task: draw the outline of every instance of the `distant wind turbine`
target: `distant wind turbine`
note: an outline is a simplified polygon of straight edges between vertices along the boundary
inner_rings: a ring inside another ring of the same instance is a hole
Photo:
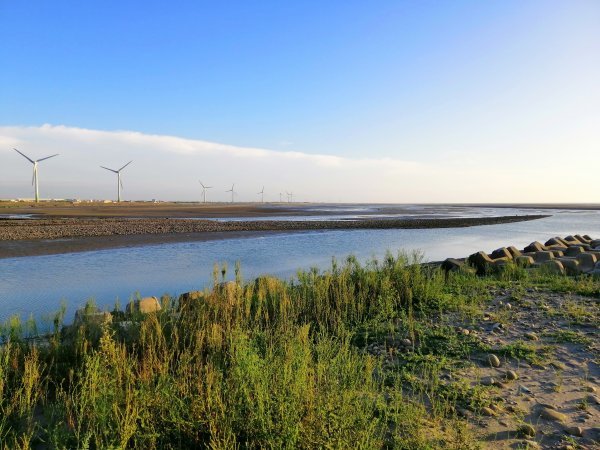
[[[263,186],[261,191],[256,194],[261,195],[261,203],[264,203],[264,186]]]
[[[232,188],[231,189],[226,191],[227,192],[231,192],[231,201],[233,204],[234,200],[234,197],[235,193],[234,188],[235,184],[232,184]]]
[[[293,202],[293,192],[287,192],[286,190],[286,193],[288,197],[288,202]]]
[[[39,202],[39,197],[38,174],[38,163],[42,161],[59,155],[56,154],[35,160],[35,161],[30,158],[17,149],[13,148],[16,151],[33,164],[33,172],[32,183],[35,187],[35,202]]]
[[[212,188],[212,186],[205,186],[199,179],[199,182],[201,185],[203,189],[203,203],[206,203],[206,190]]]
[[[282,193],[281,192],[279,193],[280,203],[282,203]]]
[[[121,179],[121,171],[126,167],[134,161],[130,161],[118,170],[111,169],[103,166],[99,166],[102,168],[117,174],[117,180],[118,202],[121,202],[121,190],[123,186]]]

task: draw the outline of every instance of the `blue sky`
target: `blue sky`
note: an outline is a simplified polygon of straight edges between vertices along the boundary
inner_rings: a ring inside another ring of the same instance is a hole
[[[0,141],[45,155],[46,148],[37,128],[44,124],[89,130],[124,131],[310,155],[329,155],[355,161],[363,159],[421,164],[425,171],[414,176],[418,179],[458,164],[474,171],[504,169],[564,155],[596,159],[600,149],[599,123],[600,115],[600,3],[596,1],[407,1],[281,2],[31,1],[23,2],[0,0],[0,126],[4,126]],[[382,185],[369,201],[436,201],[435,195],[415,194],[413,199]],[[0,196],[17,195],[26,187],[19,186],[11,168],[0,183]],[[559,192],[505,199],[510,202],[525,199],[555,201],[567,194]],[[440,201],[481,201],[467,190],[451,198],[439,194]],[[310,199],[353,201],[340,193],[330,199],[315,192]],[[568,200],[576,200],[592,187],[585,185],[572,191]],[[87,154],[103,161],[103,149],[93,145]],[[486,198],[500,202],[502,195],[490,189]],[[1,149],[0,157],[6,161],[10,148]],[[333,188],[322,179],[321,192]],[[31,138],[18,127],[39,134]],[[300,180],[299,191],[311,191]],[[138,196],[148,195],[140,184]],[[47,149],[61,143],[48,141]],[[169,194],[185,197],[184,191]]]

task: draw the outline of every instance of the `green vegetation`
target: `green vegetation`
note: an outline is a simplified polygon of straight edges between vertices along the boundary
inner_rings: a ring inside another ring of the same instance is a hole
[[[215,448],[343,448],[460,449],[479,448],[476,438],[458,413],[463,407],[475,412],[495,404],[494,386],[484,386],[454,375],[490,352],[490,348],[472,333],[456,331],[456,322],[468,329],[492,297],[491,291],[513,286],[517,302],[527,286],[567,286],[561,280],[514,267],[481,278],[466,272],[444,274],[439,268],[418,264],[418,256],[388,256],[382,261],[361,265],[352,257],[324,272],[312,268],[289,283],[268,276],[243,284],[239,265],[235,269],[235,282],[224,283],[228,267],[214,268],[214,288],[199,295],[197,299],[162,299],[162,311],[146,315],[115,311],[111,321],[92,316],[75,326],[62,327],[64,309],[55,316],[55,332],[38,340],[27,337],[35,333],[35,324],[12,319],[1,329],[0,364],[0,449],[54,448],[61,449],[142,448],[146,449]],[[501,356],[535,362],[547,356],[543,348],[521,342],[500,349]],[[599,281],[573,280],[572,291],[598,292]],[[86,312],[95,311],[91,303]]]

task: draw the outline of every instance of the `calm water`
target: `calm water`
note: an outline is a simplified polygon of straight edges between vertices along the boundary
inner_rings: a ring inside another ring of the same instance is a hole
[[[542,220],[509,224],[453,229],[407,230],[354,230],[293,233],[205,242],[180,243],[69,254],[0,259],[0,321],[14,314],[41,316],[57,309],[63,299],[68,305],[67,317],[71,318],[74,311],[92,297],[99,305],[111,307],[118,298],[123,306],[137,292],[143,296],[180,293],[209,286],[212,282],[212,270],[215,262],[228,264],[231,278],[235,262],[240,260],[244,279],[251,279],[261,274],[270,274],[290,278],[299,270],[312,267],[327,268],[333,256],[341,260],[351,253],[363,261],[373,257],[381,258],[388,249],[394,253],[401,249],[422,251],[426,260],[441,260],[447,257],[462,257],[479,250],[491,251],[498,247],[512,245],[522,247],[535,240],[544,241],[554,235],[587,234],[600,239],[600,211],[556,211],[542,211],[553,216]],[[468,216],[491,215],[507,215],[517,213],[535,214],[539,212],[484,208],[473,210],[462,208],[461,215]],[[417,209],[413,212],[415,216],[439,214],[458,215],[454,212]]]

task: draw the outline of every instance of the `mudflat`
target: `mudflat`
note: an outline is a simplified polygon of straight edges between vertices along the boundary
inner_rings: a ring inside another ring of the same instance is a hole
[[[414,229],[462,227],[508,223],[539,219],[547,216],[537,215],[518,216],[432,219],[372,219],[350,220],[321,220],[317,221],[295,220],[278,221],[272,220],[242,221],[227,221],[149,218],[138,219],[120,218],[0,219],[0,258],[63,253],[121,247],[147,245],[175,242],[221,239],[276,232],[295,232],[315,230],[366,229]]]
[[[508,223],[543,218],[547,215],[530,215],[487,217],[438,218],[419,217],[411,218],[383,218],[378,215],[412,213],[409,205],[383,205],[361,210],[359,219],[353,216],[352,208],[329,208],[325,205],[298,203],[294,204],[220,203],[173,203],[129,202],[117,203],[56,201],[35,203],[29,202],[0,202],[0,258],[65,253],[176,242],[213,240],[254,236],[267,233],[298,232],[315,230],[366,229],[415,229],[464,227]],[[325,216],[325,220],[293,220],[293,216],[317,216]],[[235,221],[218,221],[210,219],[236,217]],[[282,216],[289,216],[291,220],[271,220]],[[326,219],[332,215],[349,217],[345,218]],[[453,205],[439,206],[441,211]]]

